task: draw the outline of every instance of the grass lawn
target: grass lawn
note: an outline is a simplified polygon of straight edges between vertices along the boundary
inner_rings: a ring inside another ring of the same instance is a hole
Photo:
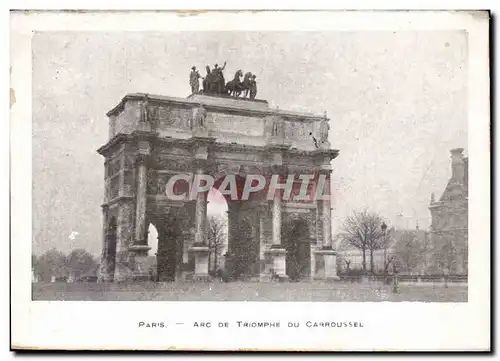
[[[466,285],[452,285],[445,287],[441,284],[417,285],[401,284],[397,294],[393,293],[391,286],[378,284],[338,283],[311,282],[289,283],[261,283],[239,282],[223,283],[214,282],[210,283],[146,283],[124,284],[82,283],[67,284],[63,283],[33,283],[32,294],[32,300],[96,301],[302,301],[330,301],[334,302],[385,301],[455,302],[467,302],[468,289]]]

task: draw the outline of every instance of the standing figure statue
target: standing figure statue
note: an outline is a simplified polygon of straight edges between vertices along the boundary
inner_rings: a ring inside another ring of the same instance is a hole
[[[142,103],[141,112],[141,122],[149,122],[149,97],[146,93],[146,95],[144,95],[144,99]]]
[[[190,82],[191,90],[192,94],[197,94],[199,91],[199,80],[200,78],[203,79],[199,73],[195,66],[192,66],[192,70],[190,74]]]
[[[213,89],[212,84],[214,84],[214,75],[211,71],[209,66],[207,64],[206,69],[206,75],[203,81],[203,93],[204,93],[208,94],[213,92]]]
[[[226,60],[222,68],[218,68],[218,64],[215,64],[214,68],[211,72],[215,74],[215,83],[217,84],[216,93],[220,94],[224,93],[225,88],[224,90],[225,82],[223,72],[226,66]]]
[[[284,134],[284,129],[283,119],[279,116],[273,116],[272,119],[272,125],[271,132],[271,136],[276,137],[282,137]]]
[[[250,99],[253,100],[255,99],[257,92],[256,76],[254,75],[252,75],[250,83]]]
[[[328,137],[330,128],[329,124],[329,120],[326,115],[326,111],[325,114],[325,115],[322,119],[320,125],[320,142],[323,143],[328,142]]]

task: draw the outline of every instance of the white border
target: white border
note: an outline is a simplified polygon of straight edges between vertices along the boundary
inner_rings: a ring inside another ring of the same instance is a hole
[[[488,32],[487,14],[410,12],[342,12],[314,13],[310,12],[202,13],[196,16],[178,16],[173,13],[104,13],[78,15],[67,13],[62,16],[55,13],[11,16],[11,81],[17,100],[11,110],[12,255],[12,344],[26,348],[115,349],[233,349],[288,350],[458,350],[484,349],[489,347],[490,224],[489,193],[490,189]],[[261,30],[432,30],[467,29],[469,36],[469,154],[470,161],[469,224],[470,255],[469,268],[469,302],[464,304],[360,303],[241,303],[107,302],[31,302],[30,266],[31,258],[31,222],[27,222],[31,211],[31,34],[31,30],[86,30],[131,31],[152,30],[156,31]],[[314,331],[306,329],[298,332],[284,328],[277,330],[198,330],[190,328],[146,331],[134,327],[139,319],[177,321],[234,319],[243,315],[247,319],[293,321],[309,319],[340,319],[360,320],[366,325],[364,329]]]

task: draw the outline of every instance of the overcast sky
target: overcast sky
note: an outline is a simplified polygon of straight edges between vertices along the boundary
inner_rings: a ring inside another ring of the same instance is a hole
[[[333,148],[341,150],[339,157],[332,162],[335,194],[332,217],[334,233],[338,232],[343,219],[354,210],[365,208],[378,212],[393,225],[425,228],[430,224],[429,203],[431,191],[440,196],[451,174],[450,149],[458,146],[467,149],[467,52],[465,32],[294,32],[102,33],[64,32],[35,34],[33,38],[33,193],[34,252],[38,254],[54,246],[65,252],[80,246],[98,256],[101,246],[101,207],[104,189],[103,159],[95,150],[107,142],[108,124],[105,113],[116,105],[126,93],[142,92],[186,98],[190,92],[188,80],[191,65],[197,66],[204,75],[205,65],[227,62],[225,77],[228,81],[237,69],[257,74],[259,99],[266,99],[272,107],[322,114],[326,110],[331,120],[330,140]]]

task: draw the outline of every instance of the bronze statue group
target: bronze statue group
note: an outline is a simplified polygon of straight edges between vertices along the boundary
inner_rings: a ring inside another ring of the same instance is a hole
[[[246,72],[244,76],[242,70],[238,70],[235,74],[233,79],[226,83],[224,78],[223,71],[226,65],[224,61],[224,65],[221,69],[216,63],[212,71],[208,65],[206,67],[206,73],[205,78],[201,76],[195,66],[191,67],[190,79],[190,83],[192,94],[199,94],[228,95],[234,97],[239,97],[240,95],[251,100],[255,99],[257,92],[256,76],[250,72]],[[200,77],[203,81],[203,88],[200,92],[199,85],[199,81]],[[243,77],[243,81],[241,81],[241,77]]]

